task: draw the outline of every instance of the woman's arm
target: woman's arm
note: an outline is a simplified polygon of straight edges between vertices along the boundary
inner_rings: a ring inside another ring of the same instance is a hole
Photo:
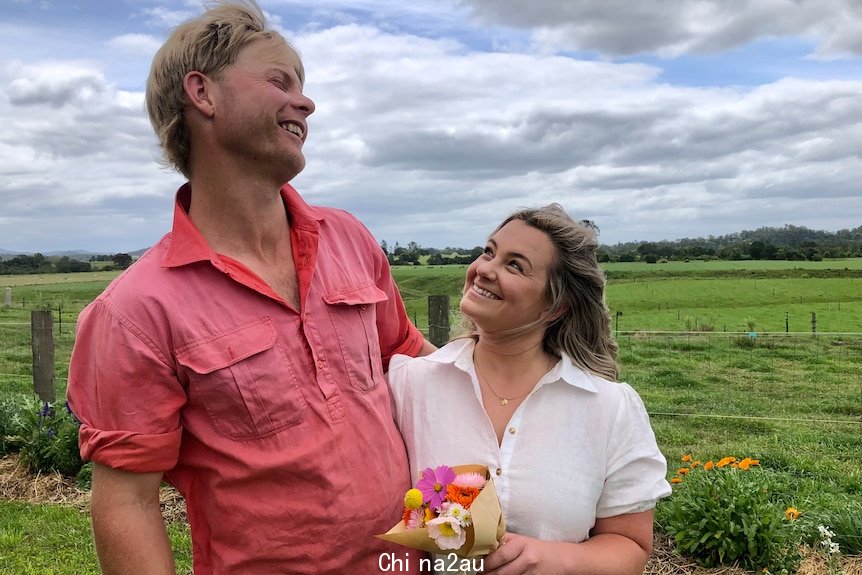
[[[91,509],[94,537],[102,572],[107,575],[121,574],[132,572],[143,575],[175,575],[175,570],[172,552],[161,513],[158,494],[163,473],[133,473],[114,469],[94,462],[93,467]]]
[[[484,559],[485,575],[515,575],[530,574],[553,575],[641,575],[652,550],[653,509],[642,512],[597,519],[589,539],[581,543],[546,541],[515,534],[506,534],[500,547]]]

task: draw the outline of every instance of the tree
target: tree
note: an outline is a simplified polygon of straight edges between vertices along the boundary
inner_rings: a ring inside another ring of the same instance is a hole
[[[112,256],[112,260],[116,266],[120,269],[126,269],[130,266],[133,261],[133,259],[129,254],[125,253],[117,253]]]

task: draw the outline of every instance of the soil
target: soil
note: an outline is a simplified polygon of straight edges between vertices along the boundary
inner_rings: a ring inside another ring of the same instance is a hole
[[[90,496],[89,491],[79,489],[72,480],[62,477],[58,473],[31,475],[14,454],[0,459],[0,499],[43,504],[59,504],[74,507],[85,513],[88,509]],[[698,566],[691,560],[676,554],[672,540],[658,533],[655,539],[653,553],[643,575],[757,575],[752,572],[733,567],[725,567],[708,569]],[[162,513],[167,522],[187,521],[184,499],[172,488],[164,485],[160,493]],[[798,569],[798,575],[829,575],[828,565],[823,557],[809,552]],[[862,556],[844,557],[843,575],[862,575]]]

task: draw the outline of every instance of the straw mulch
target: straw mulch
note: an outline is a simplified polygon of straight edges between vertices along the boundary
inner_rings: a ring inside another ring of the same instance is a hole
[[[55,472],[34,475],[21,463],[16,454],[0,458],[0,500],[19,501],[37,504],[60,504],[74,507],[85,513],[89,508],[90,492],[78,488],[73,480],[66,478]],[[187,520],[185,502],[181,495],[174,489],[164,485],[160,491],[160,503],[163,517],[170,522],[182,522]]]
[[[86,513],[89,506],[90,493],[77,488],[74,481],[64,478],[57,473],[33,475],[20,463],[16,455],[0,458],[0,499],[36,503],[46,503],[70,505]],[[661,534],[656,534],[653,553],[643,575],[758,575],[735,567],[708,568],[699,567],[691,560],[676,554],[672,540]],[[163,515],[168,522],[181,522],[187,520],[185,502],[181,495],[172,488],[166,486],[161,489],[160,498]],[[797,575],[829,575],[828,564],[823,556],[809,551],[800,566]],[[862,575],[862,556],[843,558],[844,575]]]

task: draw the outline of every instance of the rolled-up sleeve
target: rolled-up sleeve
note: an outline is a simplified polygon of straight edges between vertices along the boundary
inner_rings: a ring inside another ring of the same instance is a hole
[[[636,392],[628,384],[620,383],[622,395],[612,432],[609,439],[606,478],[603,490],[597,505],[596,516],[602,518],[643,511],[653,508],[657,500],[670,494],[671,488],[666,479],[666,460],[657,445],[644,404]]]
[[[177,378],[170,359],[155,342],[129,320],[115,311],[106,300],[100,299],[88,306],[79,318],[75,344],[70,364],[67,397],[72,411],[81,422],[79,441],[82,458],[115,468],[140,473],[170,470],[177,462],[181,438],[180,411],[186,400],[185,390]]]

